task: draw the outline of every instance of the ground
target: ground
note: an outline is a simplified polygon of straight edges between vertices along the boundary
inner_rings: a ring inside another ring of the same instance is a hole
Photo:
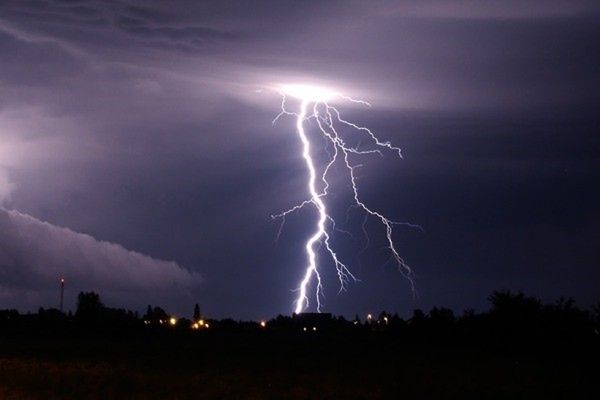
[[[38,342],[27,339],[2,343],[0,361],[0,398],[5,399],[388,399],[401,397],[418,398],[528,398],[552,399],[557,398],[594,398],[598,393],[592,370],[584,356],[562,355],[557,358],[535,352],[512,352],[482,346],[432,345],[412,343],[382,335],[349,338],[266,334],[228,334],[221,337],[214,335],[198,335],[194,337],[164,337],[116,339],[95,338]]]

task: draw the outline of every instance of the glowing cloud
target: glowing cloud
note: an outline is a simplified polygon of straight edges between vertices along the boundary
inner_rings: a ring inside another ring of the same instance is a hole
[[[329,101],[336,97],[340,96],[340,94],[327,88],[316,86],[297,84],[291,84],[289,85],[281,85],[280,91],[285,95],[309,102],[324,102]]]

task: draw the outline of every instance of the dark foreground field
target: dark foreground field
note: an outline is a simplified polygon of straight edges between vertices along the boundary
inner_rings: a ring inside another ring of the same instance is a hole
[[[98,337],[55,339],[44,342],[24,338],[5,340],[0,344],[0,399],[383,399],[402,398],[511,399],[599,399],[596,349],[575,346],[570,349],[557,350],[551,346],[540,346],[533,350],[486,345],[444,344],[429,345],[381,333],[348,336],[313,334],[284,335],[272,332],[232,334],[207,333],[193,336],[166,335],[140,338],[108,339]]]

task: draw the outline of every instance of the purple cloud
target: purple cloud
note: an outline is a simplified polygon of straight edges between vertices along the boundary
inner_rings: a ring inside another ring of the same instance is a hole
[[[184,298],[188,290],[198,285],[201,281],[200,275],[183,269],[176,262],[159,260],[137,252],[130,251],[119,245],[98,240],[91,236],[53,225],[15,211],[0,209],[0,300],[5,306],[16,303],[22,304],[23,291],[31,307],[44,306],[55,306],[57,284],[60,278],[65,278],[69,287],[78,290],[97,290],[110,302],[120,303],[125,298],[134,303],[138,302],[143,304],[165,296]]]

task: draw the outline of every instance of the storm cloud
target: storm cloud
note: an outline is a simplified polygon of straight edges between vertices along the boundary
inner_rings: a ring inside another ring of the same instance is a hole
[[[41,306],[56,306],[56,289],[60,279],[65,278],[69,289],[76,291],[102,290],[106,300],[115,305],[132,295],[148,300],[180,297],[182,301],[189,297],[185,293],[200,283],[200,275],[182,269],[177,263],[158,260],[136,252],[130,251],[118,245],[97,240],[91,236],[75,232],[40,221],[28,215],[17,212],[0,209],[0,299],[6,306],[15,305],[23,306],[23,299],[30,308]]]
[[[15,281],[4,281],[5,305],[31,307],[38,303],[25,294],[47,291],[50,300],[57,276],[47,276],[34,254],[66,240],[94,250],[87,264],[75,249],[70,271],[81,280],[81,291],[92,287],[129,307],[143,308],[162,272],[181,285],[201,274],[204,283],[189,288],[189,297],[180,301],[176,290],[159,290],[174,312],[188,313],[194,301],[213,316],[261,317],[290,312],[293,293],[304,266],[303,245],[313,217],[310,210],[290,217],[279,241],[274,243],[278,227],[269,216],[304,200],[306,173],[290,117],[271,124],[281,105],[276,86],[282,83],[324,84],[369,101],[373,107],[344,107],[344,116],[370,128],[403,149],[403,161],[390,156],[363,159],[357,173],[364,199],[394,220],[419,223],[425,232],[399,228],[394,237],[403,256],[415,270],[421,303],[413,301],[407,281],[387,267],[378,225],[368,225],[372,247],[360,256],[353,250],[362,248],[361,216],[351,214],[343,228],[354,233],[353,238],[337,236],[334,240],[361,281],[338,297],[335,276],[327,276],[326,310],[352,315],[384,308],[408,314],[413,308],[443,304],[457,309],[483,306],[490,291],[504,288],[528,291],[545,299],[568,294],[590,303],[600,282],[597,231],[600,169],[597,109],[600,105],[600,6],[591,1],[514,1],[475,3],[467,1],[218,1],[5,1],[0,2],[0,200],[3,210],[3,258]],[[107,260],[107,271],[125,270],[137,279],[139,271],[155,271],[146,282],[122,291],[98,260]],[[35,252],[16,236],[21,228],[53,240],[33,240]],[[346,184],[341,177],[330,201],[341,205]],[[62,257],[57,259],[48,274],[59,274]],[[152,257],[131,256],[124,248]]]

